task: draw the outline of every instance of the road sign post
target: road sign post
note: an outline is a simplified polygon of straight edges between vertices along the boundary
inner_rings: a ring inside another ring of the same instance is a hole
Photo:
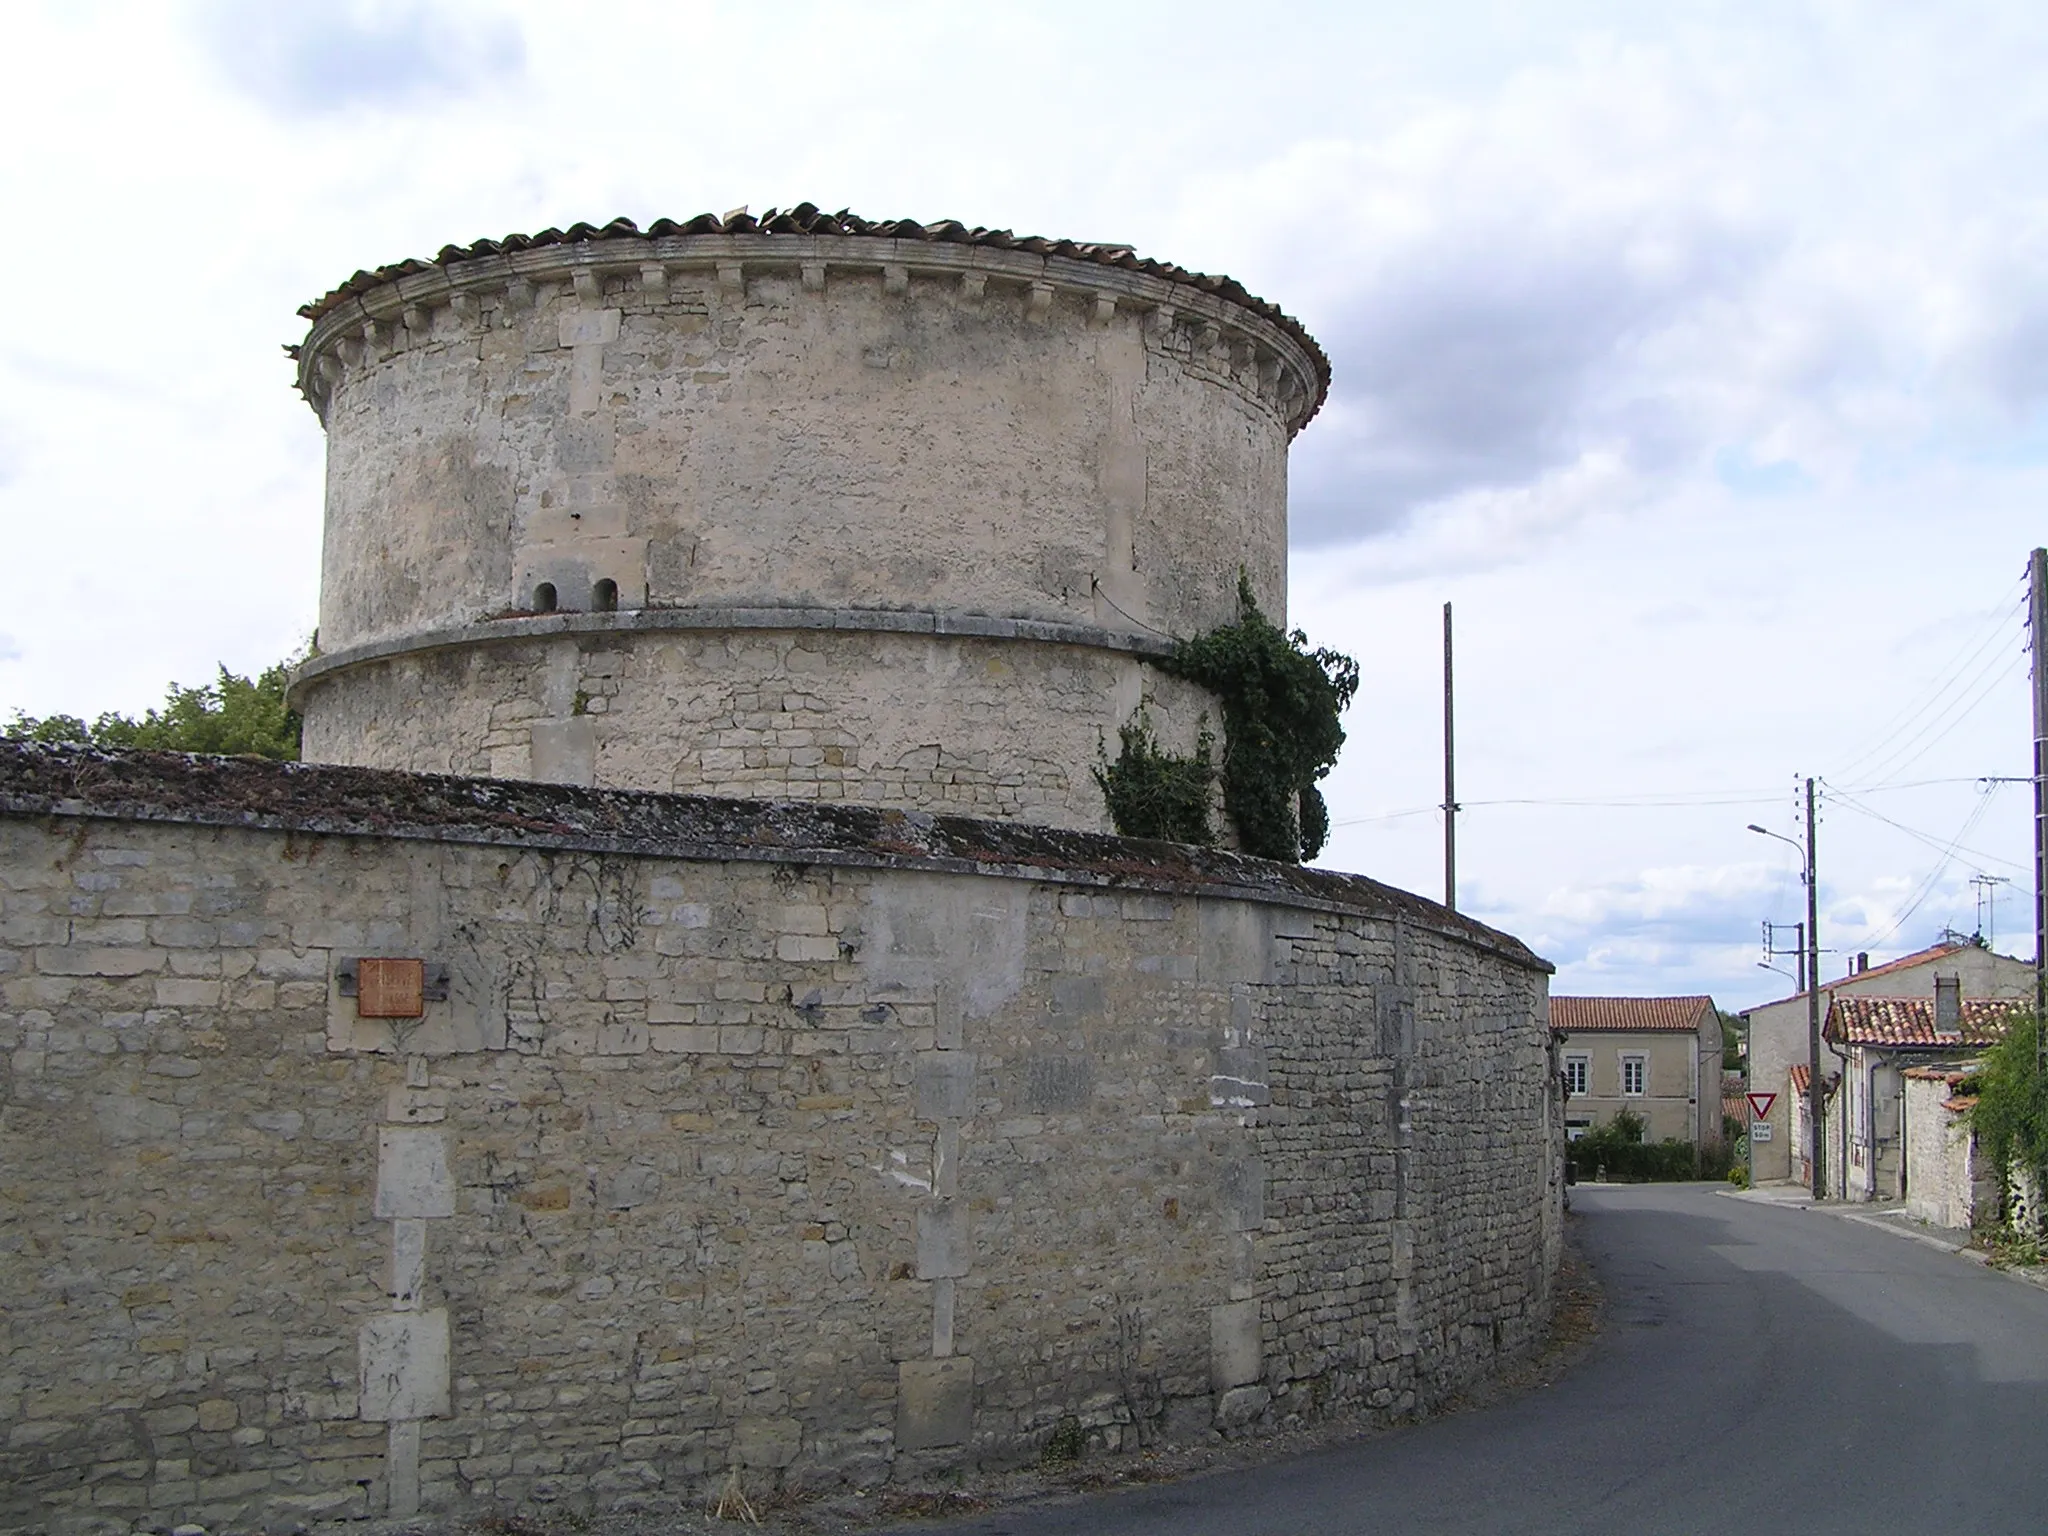
[[[1767,1117],[1777,1095],[1773,1092],[1750,1092],[1746,1096],[1752,1118],[1747,1139],[1749,1186],[1754,1188],[1754,1153],[1756,1144],[1760,1141],[1769,1141],[1772,1137],[1772,1129]]]

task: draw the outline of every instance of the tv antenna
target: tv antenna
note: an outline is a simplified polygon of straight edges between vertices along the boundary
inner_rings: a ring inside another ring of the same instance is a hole
[[[2012,882],[2006,877],[1979,873],[1972,876],[1970,882],[1977,892],[1977,932],[1983,936],[1987,947],[1995,949],[1995,930],[1997,887]]]

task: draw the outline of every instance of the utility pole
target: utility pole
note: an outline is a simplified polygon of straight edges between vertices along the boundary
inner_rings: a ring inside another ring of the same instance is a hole
[[[1764,947],[1767,960],[1788,955],[1796,956],[1797,974],[1797,993],[1802,994],[1807,990],[1807,958],[1805,938],[1806,923],[1779,924],[1766,920],[1763,924]],[[1778,950],[1775,944],[1775,933],[1780,928],[1789,928],[1796,937],[1792,950]]]
[[[1444,823],[1444,901],[1447,908],[1456,911],[1456,815],[1459,809],[1455,793],[1454,745],[1452,604],[1446,600],[1443,606],[1443,677]]]
[[[1809,1035],[1809,1067],[1808,1114],[1812,1148],[1811,1164],[1813,1197],[1817,1202],[1825,1198],[1825,1139],[1823,1133],[1824,1094],[1821,1065],[1820,990],[1818,960],[1815,779],[1809,776],[1804,780],[1806,832],[1804,848],[1807,901],[1806,937],[1808,948],[1806,968]]]
[[[2032,785],[2034,801],[2035,996],[2037,1018],[2048,1017],[2048,549],[2035,548],[2029,558],[2029,638],[2031,653],[2032,734]],[[2037,1030],[2038,1051],[2048,1066],[2048,1029]]]

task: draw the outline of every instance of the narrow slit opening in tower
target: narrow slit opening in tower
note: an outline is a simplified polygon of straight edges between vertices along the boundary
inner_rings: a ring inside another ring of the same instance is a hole
[[[605,578],[598,581],[593,585],[591,607],[594,612],[616,612],[618,607],[618,585],[613,579]]]
[[[557,593],[554,584],[547,582],[541,582],[534,588],[532,606],[534,611],[542,613],[553,612],[557,607]]]

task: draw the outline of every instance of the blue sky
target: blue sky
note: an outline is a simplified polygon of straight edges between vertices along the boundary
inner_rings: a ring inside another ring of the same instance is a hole
[[[1459,614],[1462,903],[1558,961],[1560,991],[1710,991],[1733,1007],[1785,989],[1758,965],[1757,924],[1799,914],[1790,851],[1742,830],[1752,820],[1789,832],[1796,775],[1828,779],[1821,839],[1824,943],[1885,956],[1978,922],[1976,875],[1999,876],[1998,931],[2028,953],[2025,787],[1977,784],[2028,767],[2018,582],[2028,547],[2048,539],[2048,21],[2026,4],[1871,8],[1844,4],[950,5],[85,3],[9,8],[9,55],[27,60],[0,106],[13,153],[0,174],[18,235],[0,255],[14,299],[0,323],[0,711],[135,709],[220,662],[253,670],[302,641],[315,612],[322,440],[277,347],[300,332],[294,309],[359,267],[543,225],[800,202],[1105,240],[1237,278],[1302,318],[1333,357],[1336,393],[1294,451],[1292,619],[1363,663],[1350,749],[1329,787],[1338,829],[1326,861],[1430,893],[1440,888],[1437,653],[1440,604]]]

